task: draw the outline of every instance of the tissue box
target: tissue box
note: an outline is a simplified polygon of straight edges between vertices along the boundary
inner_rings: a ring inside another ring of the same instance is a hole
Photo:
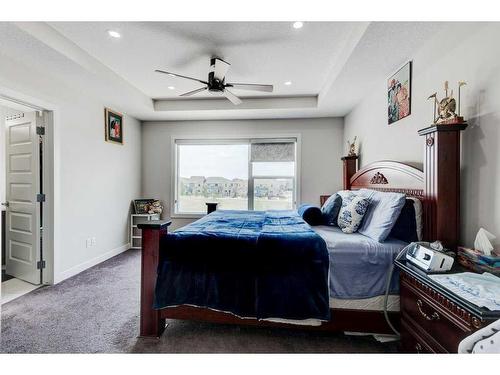
[[[458,262],[465,267],[479,273],[488,272],[496,275],[500,275],[500,256],[494,253],[489,256],[483,254],[476,250],[463,247],[458,247],[457,258]]]

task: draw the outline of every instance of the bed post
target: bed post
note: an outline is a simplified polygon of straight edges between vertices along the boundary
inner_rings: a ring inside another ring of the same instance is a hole
[[[148,222],[138,224],[138,228],[142,230],[141,270],[141,292],[140,325],[140,337],[160,337],[165,327],[164,319],[161,319],[158,310],[153,309],[153,303],[158,264],[159,260],[160,242],[161,237],[167,234],[167,227],[171,224],[171,220],[153,220]]]
[[[359,156],[356,155],[352,156],[345,156],[341,158],[341,159],[343,163],[343,189],[346,190],[350,190],[351,186],[351,185],[350,181],[352,176],[357,172],[357,163],[358,157]]]
[[[461,159],[460,152],[461,148],[460,139],[461,132],[467,128],[467,123],[448,125],[434,125],[418,131],[419,136],[425,136],[425,150],[424,173],[425,177],[424,210],[424,240],[441,240],[444,246],[455,251],[460,239],[460,163]]]

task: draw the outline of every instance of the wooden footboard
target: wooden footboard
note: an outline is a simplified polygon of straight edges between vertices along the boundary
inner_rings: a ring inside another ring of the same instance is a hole
[[[167,234],[167,227],[171,224],[171,220],[156,220],[138,224],[138,228],[142,230],[141,282],[141,299],[140,322],[140,337],[159,337],[163,332],[165,325],[165,320],[161,318],[158,310],[153,309],[154,290],[156,281],[160,249],[160,239]]]

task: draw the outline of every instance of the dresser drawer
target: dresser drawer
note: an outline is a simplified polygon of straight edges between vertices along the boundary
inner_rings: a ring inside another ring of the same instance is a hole
[[[422,291],[407,283],[402,282],[401,287],[401,311],[404,318],[412,323],[419,330],[423,331],[425,335],[431,336],[438,345],[435,351],[457,352],[459,342],[473,332],[466,324],[426,295]]]
[[[402,349],[404,353],[413,353],[422,354],[435,353],[431,345],[427,343],[425,339],[413,328],[411,324],[404,320],[402,320],[401,323],[402,330],[401,331],[401,337]]]

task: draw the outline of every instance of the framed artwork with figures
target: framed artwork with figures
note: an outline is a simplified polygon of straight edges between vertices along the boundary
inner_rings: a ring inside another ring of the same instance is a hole
[[[119,113],[108,108],[105,108],[105,140],[112,143],[123,144],[123,114]]]
[[[388,124],[391,124],[410,115],[411,111],[411,89],[412,67],[412,63],[410,60],[388,79]]]

